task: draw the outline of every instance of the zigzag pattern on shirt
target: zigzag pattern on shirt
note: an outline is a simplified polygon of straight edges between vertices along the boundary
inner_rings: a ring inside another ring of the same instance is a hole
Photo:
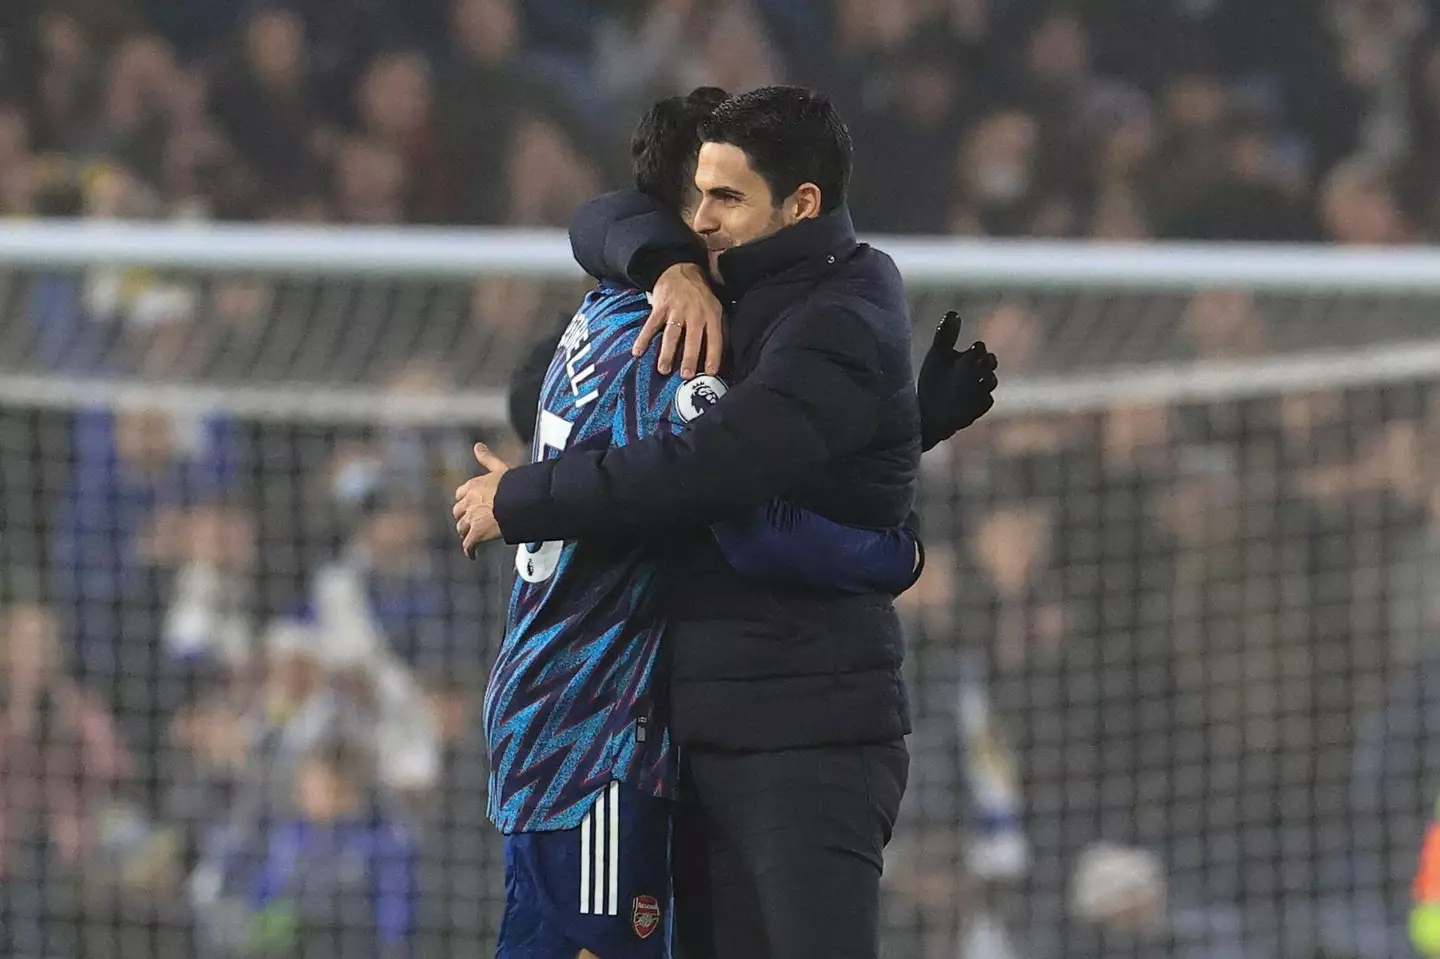
[[[504,832],[576,828],[607,783],[617,778],[659,796],[671,787],[673,763],[667,730],[655,729],[642,744],[636,731],[637,705],[648,697],[656,666],[662,624],[654,614],[649,596],[657,570],[639,551],[601,542],[565,543],[551,576],[535,584],[518,578],[512,595],[509,626],[486,691],[484,716],[491,757],[489,815]],[[605,448],[653,433],[667,424],[678,379],[657,374],[652,357],[632,359],[630,348],[650,309],[642,293],[604,285],[584,301],[547,373],[541,395],[541,408],[572,423],[567,448]],[[533,458],[546,456],[538,438]]]

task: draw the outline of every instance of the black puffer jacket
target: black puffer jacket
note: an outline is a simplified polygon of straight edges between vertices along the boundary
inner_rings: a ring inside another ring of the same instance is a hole
[[[510,471],[500,485],[495,514],[508,543],[604,536],[648,536],[669,553],[666,609],[672,731],[681,743],[748,749],[885,741],[909,732],[908,708],[900,675],[903,647],[900,625],[889,597],[823,595],[746,580],[728,567],[704,526],[778,496],[842,523],[879,527],[900,526],[911,510],[920,454],[920,432],[911,361],[911,324],[899,274],[888,256],[856,241],[848,213],[843,208],[725,253],[720,260],[729,316],[728,395],[681,435],[655,437],[609,450],[579,451]],[[662,247],[686,241],[650,218],[644,235],[615,242],[615,223],[589,238],[602,248],[581,256],[584,237],[574,236],[580,263],[644,287],[653,282]],[[648,261],[650,276],[634,277],[629,267]]]

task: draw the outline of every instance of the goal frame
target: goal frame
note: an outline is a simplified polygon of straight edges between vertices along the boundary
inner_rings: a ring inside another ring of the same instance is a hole
[[[139,268],[182,272],[420,281],[465,281],[488,275],[571,281],[580,275],[563,230],[384,228],[50,220],[7,224],[0,228],[0,270],[56,271]],[[1440,250],[1267,244],[1115,244],[1086,242],[875,236],[864,238],[893,257],[911,291],[1016,289],[1084,294],[1187,293],[1218,289],[1311,296],[1384,294],[1396,296],[1440,294]],[[1376,345],[1356,354],[1321,350],[1266,358],[1158,364],[1079,374],[1006,378],[997,394],[996,417],[1059,411],[1092,411],[1113,405],[1202,400],[1405,380],[1440,373],[1440,327],[1432,341]],[[462,391],[444,396],[377,397],[372,390],[307,386],[266,388],[151,385],[44,374],[0,373],[0,403],[46,409],[94,405],[186,410],[221,408],[260,420],[318,417],[344,422],[469,422],[494,426],[506,421],[505,399],[495,390]]]

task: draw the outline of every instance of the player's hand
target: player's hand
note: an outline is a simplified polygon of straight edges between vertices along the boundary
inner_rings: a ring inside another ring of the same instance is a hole
[[[483,444],[477,443],[473,450],[477,461],[487,472],[471,479],[457,489],[452,514],[456,520],[456,531],[460,535],[466,556],[473,560],[480,544],[500,538],[502,534],[494,513],[494,504],[500,481],[510,467],[497,457]]]
[[[695,264],[684,263],[671,266],[661,275],[650,295],[651,315],[637,337],[631,355],[642,356],[656,335],[663,330],[657,366],[660,373],[669,374],[674,369],[677,352],[684,346],[680,362],[681,375],[688,380],[697,374],[702,353],[704,357],[704,372],[713,375],[719,373],[723,352],[722,307],[707,281],[703,268]]]
[[[928,450],[972,424],[994,406],[993,392],[998,385],[996,356],[987,350],[983,342],[976,342],[966,350],[957,352],[955,348],[962,322],[958,313],[950,310],[943,318],[922,364],[917,387],[921,418],[923,450]]]

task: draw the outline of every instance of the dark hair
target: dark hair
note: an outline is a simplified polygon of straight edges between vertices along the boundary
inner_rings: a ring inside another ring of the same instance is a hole
[[[375,779],[375,758],[372,751],[351,734],[338,730],[328,730],[310,749],[305,756],[308,761],[320,765],[337,778],[363,791],[369,790]]]
[[[687,189],[693,178],[695,161],[700,142],[699,123],[729,96],[724,90],[714,87],[700,87],[685,96],[673,96],[657,102],[640,121],[631,139],[632,170],[637,189],[663,203],[668,209],[677,212],[683,207]]]
[[[829,212],[845,202],[851,172],[853,147],[849,131],[827,97],[797,86],[766,86],[728,99],[700,123],[701,141],[733,145],[745,153],[756,172],[767,182],[777,205],[806,182],[815,184],[821,191],[821,212]]]

